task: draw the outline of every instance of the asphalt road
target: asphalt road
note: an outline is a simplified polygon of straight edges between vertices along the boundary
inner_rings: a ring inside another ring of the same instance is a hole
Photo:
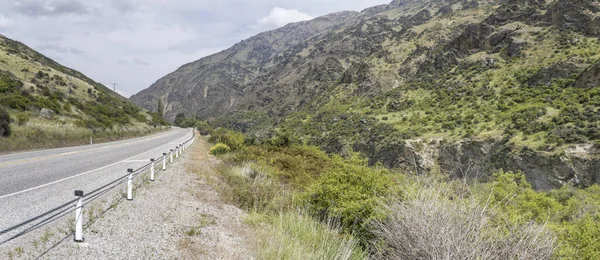
[[[90,191],[102,186],[126,174],[128,168],[136,169],[150,162],[150,158],[159,158],[164,153],[192,137],[192,129],[175,129],[170,131],[144,137],[109,143],[22,153],[0,156],[0,230],[4,229],[74,199],[74,190]]]

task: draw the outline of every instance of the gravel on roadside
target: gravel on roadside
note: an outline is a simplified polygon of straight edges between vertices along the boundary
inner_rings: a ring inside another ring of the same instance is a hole
[[[185,165],[194,164],[210,172],[219,161],[207,153],[207,143],[199,137],[189,150],[172,166],[165,172],[159,170],[155,182],[147,181],[136,190],[132,201],[121,200],[116,206],[108,211],[84,231],[84,243],[76,243],[70,240],[62,243],[41,258],[46,259],[254,259],[251,241],[248,237],[250,232],[244,221],[246,214],[239,208],[221,202],[218,191],[206,184],[204,179],[196,173],[186,170]]]

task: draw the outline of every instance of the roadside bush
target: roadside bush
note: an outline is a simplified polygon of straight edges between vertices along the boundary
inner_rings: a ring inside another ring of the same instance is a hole
[[[385,213],[379,208],[383,198],[391,193],[393,184],[387,170],[368,167],[365,160],[358,157],[358,154],[354,154],[348,161],[335,154],[332,159],[332,167],[322,175],[300,195],[300,201],[305,204],[311,214],[320,219],[325,220],[330,218],[339,219],[343,229],[349,233],[357,235],[360,240],[367,241],[371,236],[366,225],[371,220],[385,217]]]
[[[285,208],[289,208],[291,199],[281,185],[265,171],[252,164],[242,164],[241,166],[237,166],[225,169],[222,173],[230,187],[229,192],[225,191],[238,206],[243,209],[259,212],[276,212]]]
[[[244,134],[240,132],[228,131],[222,128],[218,128],[218,129],[214,131],[209,139],[209,142],[217,143],[218,142],[223,143],[230,147],[232,151],[237,151],[241,149],[245,146],[244,141]]]
[[[203,121],[196,121],[194,127],[196,127],[201,134],[202,135],[210,135],[213,130],[214,130],[212,126],[210,126],[207,122]]]
[[[3,137],[10,137],[11,133],[10,122],[11,121],[10,116],[6,110],[4,108],[0,107],[0,136]]]
[[[237,162],[253,161],[266,168],[282,181],[287,184],[291,184],[296,187],[304,187],[313,182],[319,176],[330,168],[331,164],[331,160],[328,155],[317,147],[311,146],[292,146],[288,147],[268,146],[264,145],[262,146],[251,146],[243,153],[237,156]]]
[[[217,143],[216,145],[210,148],[209,152],[214,155],[218,155],[227,153],[231,150],[230,147],[225,144],[221,143]]]

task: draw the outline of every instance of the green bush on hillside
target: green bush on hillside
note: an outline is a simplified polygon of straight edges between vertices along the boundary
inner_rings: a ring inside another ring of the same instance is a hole
[[[283,147],[263,145],[261,146],[251,146],[246,149],[245,153],[239,154],[236,159],[239,163],[247,161],[253,161],[266,168],[282,181],[286,184],[290,184],[296,187],[305,187],[311,183],[331,167],[331,160],[328,155],[317,147],[313,146],[297,146]]]
[[[560,189],[549,192],[534,191],[526,180],[524,174],[500,171],[494,175],[494,182],[490,186],[492,203],[497,203],[499,210],[499,216],[498,223],[504,223],[508,221],[512,223],[522,224],[532,221],[542,224],[546,223],[558,236],[558,249],[554,255],[562,259],[573,259],[577,258],[588,259],[594,259],[600,256],[600,244],[596,242],[600,237],[600,186],[594,185],[586,189],[579,189],[567,185]],[[484,199],[488,198],[486,194],[482,192]]]
[[[362,240],[369,236],[367,225],[371,220],[385,217],[385,213],[380,208],[383,198],[391,193],[394,185],[387,171],[382,169],[375,169],[367,166],[365,160],[359,158],[357,154],[353,154],[348,161],[335,154],[332,158],[332,166],[300,195],[300,201],[307,206],[310,213],[324,220],[330,218],[338,219],[345,230],[351,233],[357,234]]]
[[[23,126],[24,125],[28,122],[29,122],[29,115],[25,113],[19,113],[17,116],[17,123],[19,126]]]
[[[229,152],[231,150],[230,147],[225,144],[221,143],[217,143],[217,144],[210,148],[209,153],[215,155],[225,154]]]
[[[201,134],[202,135],[207,135],[211,134],[214,129],[213,127],[206,122],[204,121],[196,121],[196,123],[192,126],[195,127]]]
[[[232,151],[237,151],[241,149],[245,146],[244,142],[245,138],[244,134],[240,132],[230,131],[220,128],[212,132],[210,139],[209,137],[209,142],[216,143],[223,143],[230,147]]]
[[[0,107],[0,136],[3,137],[10,137],[11,133],[10,122],[11,121],[10,116],[6,110],[2,107]]]

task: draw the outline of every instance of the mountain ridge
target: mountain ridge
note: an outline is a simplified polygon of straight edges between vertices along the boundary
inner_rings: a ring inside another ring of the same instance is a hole
[[[372,163],[383,162],[389,167],[401,167],[412,152],[404,149],[408,140],[446,140],[458,146],[465,140],[490,140],[492,147],[504,147],[497,158],[504,157],[510,149],[514,155],[535,150],[535,158],[545,158],[556,163],[556,172],[586,172],[578,179],[595,179],[595,171],[568,166],[569,161],[553,160],[566,154],[574,160],[578,155],[570,153],[585,145],[585,156],[595,158],[595,145],[600,144],[600,118],[596,116],[600,102],[598,92],[600,69],[600,5],[597,1],[511,0],[485,1],[438,0],[434,1],[394,1],[389,4],[366,9],[296,44],[290,44],[277,54],[258,37],[249,38],[244,46],[238,45],[228,50],[245,58],[246,53],[268,57],[263,65],[246,58],[230,64],[207,64],[197,73],[179,75],[169,87],[175,89],[164,102],[171,108],[165,113],[169,119],[180,113],[207,120],[216,125],[243,131],[258,142],[284,133],[301,143],[322,146],[327,152],[344,153],[350,149],[364,153]],[[553,183],[575,181],[577,174],[569,174],[569,178],[551,177],[554,181],[537,179],[538,187],[547,188]],[[131,98],[139,104],[158,87],[154,86]],[[287,25],[292,34],[307,23]],[[527,171],[526,166],[514,162],[511,169]],[[231,74],[212,73],[221,66]],[[189,95],[171,95],[187,90]],[[177,84],[177,79],[189,84]],[[594,158],[585,165],[596,163]]]

